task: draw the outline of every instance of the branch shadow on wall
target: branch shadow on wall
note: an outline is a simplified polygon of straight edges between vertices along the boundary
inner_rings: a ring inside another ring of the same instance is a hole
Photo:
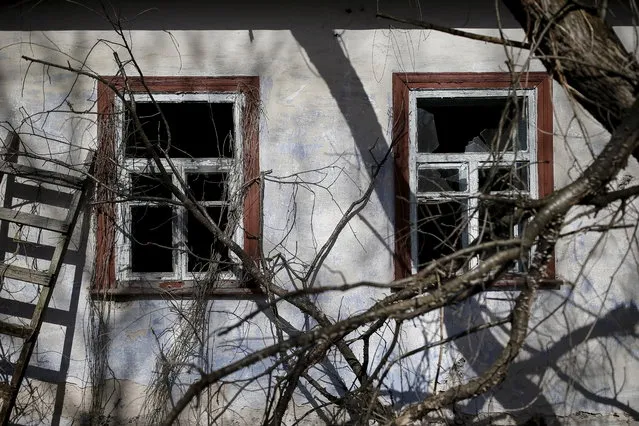
[[[390,147],[386,140],[385,134],[366,90],[350,60],[340,44],[341,40],[339,34],[329,29],[318,30],[306,29],[291,29],[293,36],[307,55],[310,62],[315,68],[328,87],[350,131],[356,149],[357,159],[364,159],[361,165],[372,179],[373,165],[383,157]],[[375,192],[379,199],[387,219],[392,221],[394,217],[394,208],[393,191],[389,189],[388,182],[383,183],[383,174],[375,187]]]
[[[387,153],[390,148],[364,85],[347,55],[342,48],[339,34],[330,29],[296,29],[290,30],[293,36],[305,52],[311,65],[315,68],[328,87],[350,131],[355,146],[356,154],[355,158],[364,163],[359,166],[365,169],[371,179],[374,165]],[[384,176],[391,176],[387,173],[382,173],[374,188],[388,221],[394,221],[394,208],[393,191],[389,189],[389,183],[384,181]],[[339,373],[339,369],[326,360],[321,363],[333,387],[343,396],[349,391]],[[297,386],[311,403],[320,417],[326,421],[332,414],[321,411],[322,404],[315,401],[309,389],[301,383]],[[378,233],[376,237],[383,243],[387,243]]]
[[[479,396],[470,401],[460,410],[474,414],[485,408],[491,400],[495,400],[508,412],[521,413],[521,415],[542,415],[551,422],[559,422],[555,408],[544,394],[551,389],[545,389],[532,378],[542,379],[546,371],[551,370],[568,386],[592,402],[611,407],[625,413],[635,420],[639,420],[639,412],[618,399],[601,395],[589,390],[577,377],[572,377],[562,369],[559,363],[561,358],[588,342],[596,339],[616,337],[631,337],[635,335],[634,329],[639,323],[639,311],[635,304],[619,306],[591,322],[568,333],[544,350],[538,350],[526,347],[529,357],[511,364],[506,380],[490,394]],[[457,351],[461,354],[475,374],[480,374],[490,366],[496,357],[505,347],[494,331],[489,329],[458,339],[455,343]],[[469,328],[469,318],[474,318],[473,325],[486,323],[481,314],[485,309],[475,297],[464,303],[462,309],[451,307],[444,308],[444,320],[448,336]],[[614,370],[605,373],[612,375],[616,374]]]
[[[530,358],[512,363],[506,381],[497,389],[488,395],[475,398],[460,409],[475,413],[485,408],[491,399],[499,402],[506,411],[520,412],[524,415],[542,414],[547,421],[554,422],[559,420],[555,405],[547,398],[541,384],[532,379],[541,376],[549,369],[585,398],[596,403],[613,407],[639,421],[639,412],[617,399],[596,394],[563,372],[559,366],[560,358],[574,350],[576,346],[591,340],[616,335],[630,336],[639,321],[639,314],[636,305],[619,306],[590,324],[571,331],[544,351],[535,351],[528,348]],[[380,158],[390,147],[363,84],[348,57],[340,45],[340,36],[331,30],[303,30],[295,29],[291,32],[329,89],[351,133],[358,156],[366,162],[374,162],[374,158]],[[504,347],[502,340],[492,330],[484,330],[456,341],[457,352],[464,357],[473,373],[480,374],[488,368]],[[469,327],[469,318],[475,318],[474,325],[485,323],[481,315],[484,309],[475,298],[470,298],[459,311],[456,307],[445,307],[444,320],[448,335],[456,334]],[[374,189],[391,224],[394,220],[394,208],[393,191],[388,190],[387,183],[380,181]],[[402,405],[416,402],[424,398],[427,394],[412,390],[405,392],[390,390],[396,403]],[[337,389],[341,388],[340,376],[335,373],[333,384]],[[309,391],[302,390],[312,401]],[[365,166],[370,176],[372,170]]]
[[[544,373],[551,370],[569,387],[591,402],[611,407],[635,420],[639,420],[639,411],[619,399],[599,394],[589,389],[576,377],[572,377],[561,368],[559,362],[561,358],[591,341],[606,338],[636,338],[635,327],[639,326],[639,309],[632,303],[627,305],[621,305],[599,318],[568,333],[545,350],[541,351],[526,347],[529,358],[511,363],[506,380],[491,392],[458,404],[452,408],[457,420],[467,424],[488,424],[511,413],[519,421],[529,421],[524,424],[558,424],[562,421],[556,411],[557,402],[553,405],[546,397],[544,393],[554,389],[544,388],[533,378],[543,378]],[[486,329],[456,340],[455,344],[457,352],[461,355],[475,376],[487,370],[498,355],[504,348],[503,339],[499,339],[494,331]],[[487,323],[480,315],[487,310],[473,297],[461,305],[444,308],[444,319],[447,335],[453,335],[466,330],[471,327]],[[408,390],[390,389],[382,394],[391,396],[397,407],[419,402],[428,397],[428,393],[412,388]],[[503,408],[503,413],[491,413],[491,418],[484,420],[474,417],[483,410],[487,413],[486,407],[493,400],[498,402]],[[616,372],[612,370],[605,373],[612,375]]]

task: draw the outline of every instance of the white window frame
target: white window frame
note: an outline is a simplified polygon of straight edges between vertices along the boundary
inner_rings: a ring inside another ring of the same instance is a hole
[[[243,131],[242,112],[245,99],[242,93],[156,93],[150,94],[129,94],[126,101],[168,103],[200,102],[217,103],[233,103],[234,135],[234,157],[178,158],[171,158],[174,167],[185,183],[187,173],[226,173],[230,177],[227,190],[231,201],[235,194],[239,194],[243,180]],[[188,272],[188,251],[186,246],[187,218],[187,209],[181,206],[171,205],[175,213],[172,218],[173,272],[133,272],[131,254],[131,225],[130,208],[137,205],[159,205],[154,203],[130,201],[118,203],[116,209],[117,223],[121,224],[124,232],[116,232],[116,260],[115,264],[116,278],[119,282],[129,282],[178,281],[201,280],[205,278],[206,272]],[[122,101],[117,99],[115,107],[122,119],[118,120],[116,132],[117,160],[121,167],[119,181],[127,183],[127,188],[131,188],[131,174],[156,174],[160,172],[152,159],[125,157],[124,123],[125,117]],[[232,239],[242,248],[244,244],[243,213],[242,205],[232,206],[230,201],[198,201],[201,206],[227,205],[234,212],[237,222]],[[236,280],[237,278],[231,271],[218,273],[218,280]],[[165,170],[170,170],[168,161],[162,158],[161,162]],[[180,188],[177,176],[173,173],[172,180],[174,185]],[[234,254],[230,252],[231,260],[237,260]],[[172,199],[177,200],[173,194]]]
[[[411,89],[409,93],[409,177],[410,197],[411,269],[413,274],[417,273],[417,267],[419,258],[417,208],[420,202],[436,201],[467,200],[467,212],[471,213],[468,219],[467,240],[472,241],[479,236],[480,228],[478,213],[479,179],[479,171],[482,164],[511,166],[517,162],[528,162],[528,191],[518,191],[518,194],[525,194],[532,198],[538,198],[537,144],[537,92],[536,88],[514,90],[485,88],[487,89]],[[448,98],[452,99],[473,98],[505,98],[514,96],[525,100],[527,109],[527,143],[526,150],[499,153],[500,157],[497,161],[491,153],[418,153],[417,99],[435,99]],[[423,168],[440,169],[460,169],[460,177],[466,177],[466,191],[448,192],[418,192],[418,170]],[[470,267],[477,265],[477,260],[472,260]]]

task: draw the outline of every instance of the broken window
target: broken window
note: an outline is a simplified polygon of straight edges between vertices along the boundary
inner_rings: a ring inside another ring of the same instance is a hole
[[[431,261],[452,253],[462,248],[484,241],[517,237],[523,228],[521,221],[513,217],[511,207],[496,203],[479,202],[479,194],[487,194],[528,197],[537,195],[537,170],[530,166],[536,163],[536,139],[534,98],[532,91],[521,90],[514,93],[507,90],[428,90],[412,92],[411,113],[415,117],[412,122],[411,167],[410,179],[414,202],[411,208],[412,243],[411,252],[413,271],[419,270]],[[479,259],[473,259],[465,266],[473,266]]]
[[[208,225],[213,222],[251,258],[258,258],[260,195],[258,184],[259,170],[259,78],[250,76],[234,77],[189,77],[105,77],[111,84],[98,83],[98,111],[99,157],[95,171],[104,184],[96,192],[96,263],[94,290],[97,295],[107,291],[112,297],[164,297],[166,291],[178,291],[183,296],[188,296],[195,282],[215,273],[215,285],[208,290],[215,294],[245,294],[249,291],[238,279],[239,262],[230,251],[214,237]],[[185,208],[171,189],[171,185],[181,189],[199,205],[195,216]],[[135,106],[139,126],[127,106]],[[115,95],[113,88],[120,90],[125,99]],[[204,223],[197,219],[198,214],[209,218]],[[153,157],[160,157],[160,167]],[[110,188],[120,190],[116,195]]]
[[[137,95],[128,102],[135,102],[135,110],[152,149],[147,148],[142,133],[133,120],[129,109],[125,111],[122,141],[122,159],[123,169],[121,180],[128,183],[130,198],[120,206],[120,215],[127,231],[121,238],[121,250],[118,254],[118,275],[125,280],[138,279],[183,281],[207,272],[213,264],[217,273],[230,271],[233,264],[232,255],[194,215],[181,205],[170,189],[170,183],[181,189],[182,181],[210,219],[241,245],[243,237],[241,228],[231,223],[230,217],[238,217],[238,203],[231,201],[242,180],[240,111],[242,98],[239,94],[174,94],[159,94],[154,96],[154,103],[148,96]],[[167,173],[162,174],[152,158],[153,151],[159,156]]]
[[[553,191],[553,146],[552,79],[545,73],[523,73],[513,90],[513,75],[506,73],[402,73],[393,74],[393,129],[395,177],[395,253],[394,262],[396,279],[404,278],[422,268],[433,260],[485,241],[521,236],[526,219],[516,215],[511,206],[482,195],[540,198]],[[493,253],[485,251],[480,255],[469,256],[453,268],[471,268]],[[551,261],[543,273],[551,282],[554,277],[554,265]],[[521,271],[527,265],[512,264],[512,269]]]

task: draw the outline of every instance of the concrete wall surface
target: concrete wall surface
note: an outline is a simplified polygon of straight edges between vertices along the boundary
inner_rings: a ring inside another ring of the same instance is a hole
[[[320,7],[301,6],[296,14],[255,6],[256,12],[242,19],[243,3],[228,2],[221,19],[206,24],[194,1],[188,12],[173,21],[162,7],[141,13],[142,28],[135,29],[137,17],[128,8],[123,35],[143,73],[148,76],[258,76],[260,85],[259,166],[274,178],[264,184],[263,213],[264,250],[273,258],[277,252],[301,264],[311,262],[350,204],[363,194],[370,182],[372,169],[392,142],[392,75],[407,72],[507,72],[509,61],[521,70],[544,71],[543,66],[523,52],[427,30],[388,27],[388,22],[374,21],[375,5],[330,3]],[[592,218],[573,211],[555,251],[557,277],[566,283],[557,289],[541,291],[534,306],[529,339],[506,379],[494,392],[458,404],[456,413],[496,414],[503,423],[521,422],[534,414],[561,423],[623,424],[639,418],[639,359],[637,299],[639,295],[635,205],[625,209],[626,227],[603,233],[581,231],[590,225],[609,223],[618,212],[611,206]],[[95,267],[95,223],[87,213],[76,231],[50,306],[54,308],[42,331],[32,360],[34,389],[21,421],[28,424],[88,424],[102,414],[101,422],[149,424],[161,353],[179,357],[173,333],[185,324],[180,313],[193,308],[193,301],[157,298],[112,302],[90,295]],[[71,164],[79,164],[98,145],[96,81],[62,69],[27,61],[23,56],[106,75],[117,74],[114,52],[123,60],[129,57],[117,33],[87,10],[52,19],[34,7],[35,19],[23,4],[13,19],[5,16],[0,33],[0,138],[4,141],[11,127],[17,131],[29,151]],[[368,205],[341,234],[318,274],[316,286],[337,285],[367,281],[386,283],[394,279],[395,192],[392,163],[381,171]],[[391,369],[382,397],[398,405],[414,402],[433,391],[436,375],[440,391],[485,370],[507,341],[507,328],[493,328],[461,339],[444,350],[435,349],[403,361]],[[223,336],[217,333],[260,306],[254,298],[213,298],[206,303],[202,345],[191,345],[188,360],[209,371],[277,341],[270,320],[261,313]],[[571,182],[607,142],[609,135],[571,100],[560,84],[554,83],[553,97],[555,189]],[[514,292],[489,292],[404,324],[397,354],[496,318],[510,308]],[[266,360],[229,378],[236,383],[211,387],[184,417],[185,424],[248,424],[262,421],[267,390],[259,380],[238,392],[243,381],[268,367]],[[314,302],[334,321],[365,310],[390,291],[365,287],[316,295]],[[500,36],[492,19],[492,3],[467,9],[477,33]],[[33,297],[32,290],[6,279],[0,296],[28,303]],[[290,305],[282,304],[278,313],[295,327],[309,328],[315,325]],[[312,406],[312,392],[300,385],[292,403],[299,418]],[[370,342],[370,359],[380,359],[392,330],[382,331]],[[631,186],[639,180],[639,167],[633,159],[616,183]],[[438,22],[463,23],[450,7],[430,11]],[[197,375],[196,369],[180,374],[173,394],[177,397]],[[632,50],[636,34],[633,27],[616,28],[622,39]],[[523,31],[510,27],[503,35],[522,40]],[[314,415],[302,420],[308,424],[327,423],[327,419]],[[283,287],[292,285],[285,272],[275,278]],[[33,160],[35,165],[61,170],[55,163]],[[414,7],[392,5],[399,10],[417,16]],[[326,375],[341,373],[337,362]],[[153,28],[156,13],[164,28]],[[79,24],[83,16],[96,24]],[[2,340],[5,349],[16,343]],[[219,411],[228,402],[233,410]],[[186,15],[195,20],[190,29]],[[306,184],[293,185],[297,177]],[[352,349],[361,357],[361,346]],[[52,236],[37,234],[42,241]]]

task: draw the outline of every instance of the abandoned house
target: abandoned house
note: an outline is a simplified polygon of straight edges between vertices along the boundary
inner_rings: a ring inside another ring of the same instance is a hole
[[[291,424],[331,424],[411,418],[423,409],[442,421],[472,422],[473,417],[508,424],[532,419],[552,423],[624,424],[639,420],[639,311],[638,209],[632,198],[566,210],[549,234],[527,243],[531,228],[549,195],[579,179],[611,140],[611,132],[570,83],[553,78],[539,58],[523,47],[526,32],[505,6],[489,1],[287,1],[15,1],[0,12],[0,131],[1,149],[0,272],[0,376],[4,424]],[[635,56],[638,38],[630,5],[613,5],[605,18],[629,53]],[[510,347],[523,293],[536,291],[524,328],[526,338],[502,372],[496,362]],[[598,187],[597,193],[637,186],[639,166],[632,157],[624,168]],[[453,390],[483,374],[495,378],[494,386],[456,399]],[[506,45],[414,25],[404,20],[419,20],[489,38],[510,40]],[[452,398],[434,409],[414,407],[439,396]],[[490,269],[501,257],[512,256]]]

